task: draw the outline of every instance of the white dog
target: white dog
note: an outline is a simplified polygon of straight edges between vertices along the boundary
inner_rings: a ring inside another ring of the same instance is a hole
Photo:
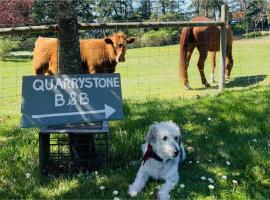
[[[176,124],[171,121],[156,123],[150,126],[148,133],[146,136],[146,143],[142,145],[143,156],[141,160],[141,165],[135,180],[133,184],[129,186],[129,190],[128,192],[131,197],[135,197],[144,187],[150,177],[156,179],[162,179],[166,181],[160,188],[158,192],[158,198],[162,200],[170,199],[169,193],[179,181],[179,172],[178,174],[179,163],[185,159],[185,153],[183,145],[181,141],[181,137],[179,128]]]

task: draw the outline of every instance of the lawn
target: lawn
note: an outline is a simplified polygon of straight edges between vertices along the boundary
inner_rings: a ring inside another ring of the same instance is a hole
[[[234,51],[235,65],[231,82],[227,83],[227,89],[223,94],[209,95],[216,93],[216,89],[202,89],[200,83],[196,65],[197,52],[192,59],[190,69],[190,82],[194,90],[186,91],[179,89],[178,73],[178,46],[173,46],[133,49],[127,50],[127,62],[118,66],[117,71],[121,72],[124,102],[124,120],[110,123],[110,164],[108,169],[90,173],[67,176],[41,178],[39,173],[38,158],[38,129],[20,129],[18,125],[20,118],[18,111],[20,107],[21,76],[32,74],[31,58],[17,57],[8,58],[5,62],[0,62],[0,196],[4,199],[114,199],[113,190],[119,191],[119,199],[126,199],[128,186],[134,179],[139,166],[139,160],[141,155],[140,148],[149,125],[155,121],[172,120],[178,124],[181,128],[187,153],[187,158],[180,171],[180,183],[171,193],[173,199],[209,199],[213,198],[222,199],[270,199],[270,88],[266,86],[269,82],[267,75],[270,73],[269,60],[269,37],[255,40],[240,40],[235,42]],[[151,181],[137,199],[154,199],[161,181]],[[209,184],[215,185],[213,191],[208,188]],[[214,179],[214,183],[209,183],[208,178]],[[209,62],[205,70],[209,73]],[[100,191],[100,186],[105,186],[104,190]],[[180,184],[185,184],[184,188],[180,188]],[[207,180],[201,180],[202,175]],[[188,98],[178,98],[183,96]]]
[[[179,124],[181,128],[187,153],[187,158],[180,172],[181,178],[180,183],[185,185],[184,189],[178,185],[172,192],[173,199],[202,199],[214,197],[220,199],[269,199],[270,195],[270,93],[270,89],[262,86],[246,91],[229,91],[215,97],[205,97],[191,100],[173,98],[169,99],[153,99],[145,101],[133,100],[125,101],[125,120],[111,123],[110,158],[110,165],[108,169],[88,174],[80,174],[73,176],[48,177],[45,181],[39,176],[38,161],[38,129],[18,129],[19,115],[9,115],[1,116],[0,137],[0,196],[5,199],[18,198],[27,199],[64,199],[68,198],[73,199],[81,198],[94,199],[112,199],[114,190],[118,190],[120,199],[127,198],[127,187],[133,180],[139,167],[140,147],[149,125],[155,121],[172,120]],[[157,187],[163,182],[159,181],[151,181],[150,183],[137,199],[144,199],[155,198]],[[202,176],[213,179],[215,188],[211,192],[208,188],[209,182],[201,180]],[[105,186],[104,192],[100,191],[100,186]],[[237,184],[233,184],[233,180],[237,181]],[[221,177],[226,176],[226,180]]]
[[[178,72],[179,60],[179,45],[171,45],[173,46],[152,47],[133,49],[128,49],[125,63],[119,63],[117,67],[117,72],[121,74],[123,97],[126,99],[142,99],[155,97],[164,98],[179,97],[192,98],[198,95],[202,96],[218,93],[216,87],[209,89],[204,89],[201,83],[199,73],[196,65],[198,58],[198,53],[196,49],[192,57],[189,69],[189,76],[190,84],[193,90],[187,91],[180,87]],[[269,83],[270,65],[269,67],[270,59],[269,55],[270,37],[263,37],[256,39],[245,39],[235,41],[233,47],[234,67],[232,71],[232,80],[226,85],[227,89],[240,89],[259,84]],[[18,112],[20,108],[21,92],[21,76],[33,74],[32,58],[22,57],[10,57],[4,62],[0,60],[0,110],[6,110],[6,105],[14,104],[13,109],[8,108],[7,112]],[[206,76],[209,81],[210,67],[209,58],[207,60],[205,68]],[[216,81],[218,81],[219,63],[219,52],[217,58]]]

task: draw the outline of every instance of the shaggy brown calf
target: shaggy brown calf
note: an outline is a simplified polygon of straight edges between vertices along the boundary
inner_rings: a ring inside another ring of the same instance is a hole
[[[80,50],[81,54],[82,66],[84,73],[94,74],[95,73],[113,73],[118,62],[125,62],[125,55],[127,44],[133,43],[136,39],[133,37],[127,38],[124,33],[120,32],[108,37],[101,39],[88,39],[80,40]],[[35,43],[34,54],[34,70],[37,75],[53,74],[57,74],[58,70],[58,40],[55,38],[51,38],[39,37]]]
[[[58,61],[57,63],[58,57],[58,42],[56,38],[50,38],[40,37],[36,40],[33,55],[33,61],[35,74],[39,75],[50,74],[56,74],[58,70]]]

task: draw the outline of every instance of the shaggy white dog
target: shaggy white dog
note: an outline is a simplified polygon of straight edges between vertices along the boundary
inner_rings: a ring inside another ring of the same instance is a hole
[[[179,165],[185,158],[185,153],[183,145],[181,141],[181,137],[179,128],[176,124],[171,121],[156,123],[150,126],[148,133],[146,136],[146,143],[142,145],[143,156],[141,160],[141,165],[136,177],[134,183],[129,186],[128,192],[131,197],[135,197],[144,187],[150,177],[156,179],[161,179],[166,181],[160,188],[158,192],[158,198],[162,200],[170,199],[169,193],[179,181],[179,175],[178,171]]]

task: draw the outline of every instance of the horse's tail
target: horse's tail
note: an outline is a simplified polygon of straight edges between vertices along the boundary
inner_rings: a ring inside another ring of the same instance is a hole
[[[187,71],[188,63],[186,55],[187,54],[188,46],[189,44],[194,42],[194,40],[193,29],[190,27],[184,27],[181,33],[180,42],[180,67],[179,69],[180,81],[185,83],[186,82],[188,78],[187,75]]]

